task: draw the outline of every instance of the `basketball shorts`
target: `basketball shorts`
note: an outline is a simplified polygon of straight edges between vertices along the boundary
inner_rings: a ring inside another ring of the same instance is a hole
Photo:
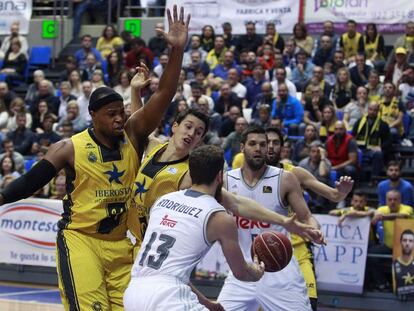
[[[237,280],[231,272],[228,276],[217,300],[223,306],[226,311],[230,311],[234,310],[241,311],[257,311],[260,306],[265,311],[302,311],[311,310],[310,302],[308,297],[305,283],[297,262],[293,256],[290,262],[282,271],[271,273],[266,272],[261,280],[257,282],[245,282]]]
[[[314,269],[313,260],[313,254],[310,248],[310,244],[305,242],[299,244],[294,247],[294,251],[293,253],[296,258],[298,262],[307,286],[308,294],[310,298],[317,298],[317,293],[315,273]]]
[[[75,311],[82,310],[89,310],[98,311],[109,310],[116,311],[123,310],[123,294],[130,280],[130,273],[133,262],[132,244],[128,238],[122,240],[112,241],[98,239],[73,230],[60,230],[57,236],[57,267],[60,293],[65,310]]]
[[[124,296],[124,303],[125,311],[181,311],[185,310],[190,311],[207,311],[208,309],[201,305],[196,295],[194,294],[189,286],[176,278],[168,276],[152,276],[148,277],[132,277]]]

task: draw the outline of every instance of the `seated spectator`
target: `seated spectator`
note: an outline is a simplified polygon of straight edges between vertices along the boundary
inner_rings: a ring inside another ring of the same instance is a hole
[[[236,68],[235,70],[234,68],[228,71],[228,75],[227,80],[231,88],[232,92],[236,93],[238,97],[242,99],[242,100],[245,99],[247,93],[247,89],[246,88],[243,84],[239,82],[239,73]]]
[[[329,185],[330,173],[332,165],[326,156],[326,151],[320,141],[313,141],[310,145],[310,149],[309,156],[305,158],[299,162],[299,166],[303,168],[309,172],[319,181]],[[313,202],[316,206],[315,208],[318,213],[327,213],[330,209],[328,200],[320,196],[310,192],[311,197],[313,198]]]
[[[84,81],[82,84],[82,94],[79,98],[78,96],[77,100],[79,108],[79,112],[80,118],[88,124],[91,120],[91,119],[88,108],[89,104],[89,100],[92,92],[92,85],[90,81]]]
[[[304,135],[304,137],[300,139],[295,143],[292,158],[294,162],[298,163],[305,158],[309,156],[310,152],[311,143],[317,140],[318,139],[317,132],[317,128],[312,124],[307,124],[305,128]]]
[[[394,84],[390,82],[384,82],[383,95],[379,100],[380,106],[380,113],[381,119],[389,125],[393,141],[394,142],[398,143],[404,133],[403,120],[403,115],[405,110],[403,105],[398,99],[396,95],[396,90]]]
[[[46,100],[41,100],[38,104],[38,106],[34,108],[36,109],[32,115],[33,119],[32,124],[32,131],[36,133],[41,133],[43,132],[42,128],[42,124],[45,116],[51,114],[52,114],[56,117],[51,111],[47,104]]]
[[[82,85],[81,76],[79,72],[80,71],[74,70],[70,73],[69,77],[69,81],[71,85],[71,89],[70,93],[77,98],[78,98],[82,95],[83,95],[82,89]]]
[[[113,86],[117,85],[120,72],[123,70],[122,58],[120,56],[119,52],[112,52],[107,56],[107,67],[108,75],[107,79],[108,85],[111,87],[115,87]]]
[[[212,73],[215,77],[219,77],[223,79],[224,80],[226,80],[228,76],[228,71],[233,68],[238,69],[236,70],[241,71],[236,64],[234,58],[234,53],[229,50],[224,53],[223,61],[222,64],[217,65],[213,70]]]
[[[305,97],[304,116],[304,121],[306,124],[310,124],[315,126],[323,120],[322,113],[324,107],[328,105],[332,106],[332,104],[328,97],[325,97],[320,86],[316,85],[311,87],[311,91],[310,96]]]
[[[326,62],[324,65],[323,69],[324,71],[324,80],[332,87],[335,85],[336,79],[335,73],[333,71],[333,63],[329,62]]]
[[[357,88],[357,93],[356,95],[357,99],[352,101],[344,107],[344,115],[343,119],[347,124],[349,129],[353,128],[355,123],[367,113],[368,107],[368,92],[366,88],[361,86]]]
[[[191,62],[188,66],[184,67],[186,71],[188,80],[192,80],[195,79],[196,74],[201,71],[206,76],[210,73],[210,69],[208,65],[205,61],[203,61],[201,57],[201,53],[198,51],[193,51],[191,54]]]
[[[19,97],[15,97],[11,103],[10,108],[9,110],[5,111],[0,114],[0,119],[2,114],[6,114],[7,116],[7,123],[6,128],[3,128],[2,132],[5,133],[10,132],[8,131],[13,131],[17,128],[16,117],[19,113],[22,113],[26,115],[26,126],[27,128],[31,128],[32,124],[32,117],[31,113],[26,110],[26,106],[24,100]]]
[[[57,127],[58,133],[61,137],[63,139],[71,138],[75,133],[74,131],[72,122],[68,121],[64,121],[66,122],[61,123],[61,125]]]
[[[100,64],[98,63],[96,58],[94,54],[90,53],[88,54],[87,54],[85,66],[81,72],[81,80],[84,81],[92,81],[93,74],[95,71],[96,70],[101,68]]]
[[[12,87],[12,82],[16,80],[23,81],[24,77],[24,73],[27,63],[27,58],[21,50],[21,45],[20,41],[16,38],[11,40],[10,47],[9,51],[5,54],[3,65],[0,71],[1,74],[6,74],[6,81],[10,88]]]
[[[156,29],[164,31],[164,24],[161,22],[155,24],[155,30],[156,35],[150,38],[148,43],[148,47],[153,53],[155,57],[159,57],[162,53],[165,53],[168,47],[166,42],[161,32]]]
[[[380,77],[378,72],[375,69],[370,71],[368,78],[368,82],[365,87],[368,91],[368,102],[377,101],[380,99],[383,94],[383,86],[381,82],[380,81]]]
[[[285,66],[291,68],[293,71],[293,69],[296,65],[296,53],[301,49],[296,46],[296,41],[292,38],[291,38],[286,41],[285,48],[283,52],[283,62]]]
[[[379,205],[386,205],[386,194],[391,190],[397,190],[400,194],[402,204],[408,205],[412,207],[414,204],[414,189],[410,182],[402,178],[401,177],[401,164],[395,161],[390,161],[387,166],[386,172],[388,179],[384,180],[379,183],[377,188]]]
[[[103,59],[106,59],[109,54],[113,51],[115,51],[121,48],[123,44],[123,40],[119,37],[116,28],[112,25],[107,25],[104,29],[102,33],[102,36],[98,39],[96,48],[100,53]]]
[[[123,70],[119,75],[119,83],[112,89],[115,91],[123,97],[124,103],[130,103],[131,101],[131,88],[130,84],[132,77],[131,73],[129,71]]]
[[[374,66],[376,70],[380,71],[384,68],[385,62],[385,57],[384,59],[385,51],[385,46],[384,39],[382,35],[378,33],[377,29],[376,24],[372,23],[368,23],[366,27],[366,32],[364,36],[364,43],[365,53],[367,60],[371,61]]]
[[[126,54],[125,59],[125,65],[127,69],[135,69],[142,61],[146,64],[148,68],[152,68],[153,61],[154,57],[151,51],[146,47],[145,42],[143,39],[138,37],[133,39],[131,45],[131,50]]]
[[[384,243],[373,246],[368,249],[368,254],[380,254],[382,255],[387,254],[391,255],[392,253],[394,237],[394,225],[395,219],[403,219],[412,217],[413,213],[413,208],[407,205],[401,204],[401,194],[396,190],[389,190],[386,195],[386,204],[377,209],[372,220],[372,224],[376,226],[379,221],[383,221],[383,229]],[[391,271],[391,261],[384,268],[383,266],[384,258],[368,257],[367,262],[367,274],[369,278],[369,284],[380,290],[390,287],[391,280],[388,276],[392,273],[387,273],[387,271]]]
[[[223,118],[228,117],[230,108],[233,106],[237,106],[242,109],[242,100],[238,97],[236,93],[232,92],[229,84],[225,82],[221,86],[220,90],[220,94],[216,101],[215,102],[214,107],[214,111],[221,115]]]
[[[59,98],[60,102],[58,116],[59,120],[66,117],[66,111],[68,102],[77,99],[75,96],[70,93],[71,89],[71,83],[67,81],[63,81],[60,85],[61,94]]]
[[[334,106],[330,105],[327,105],[323,107],[322,112],[322,118],[321,122],[318,123],[318,131],[319,139],[323,142],[325,142],[329,136],[333,135],[335,130],[335,123],[336,123],[338,119],[337,120],[336,112]]]
[[[272,85],[268,82],[266,82],[262,84],[262,92],[257,95],[254,105],[252,107],[252,111],[251,118],[257,120],[259,119],[259,110],[260,106],[265,105],[266,105],[272,110],[276,103],[276,99],[272,90]]]
[[[395,51],[395,56],[390,58],[390,59],[387,63],[385,70],[385,81],[392,81],[393,85],[398,85],[402,76],[402,73],[408,68],[407,55],[407,51],[406,49],[402,47],[398,47]]]
[[[327,36],[328,35],[323,35],[320,40],[320,46],[316,51],[314,56],[313,57],[313,63],[317,66],[322,67],[324,66],[326,62],[332,62],[333,60],[334,55],[335,47],[333,44],[331,37]]]
[[[95,57],[96,61],[100,63],[102,59],[100,52],[96,49],[92,47],[92,36],[88,34],[86,34],[82,36],[81,43],[81,48],[75,52],[75,58],[77,62],[77,68],[81,70],[81,71],[85,69],[86,67],[86,61],[88,54],[92,53]]]
[[[33,73],[33,83],[30,84],[28,88],[26,93],[25,98],[26,103],[30,105],[30,103],[32,103],[34,99],[38,94],[38,90],[40,81],[44,80],[45,78],[44,72],[41,70],[35,70]]]
[[[266,129],[267,128],[271,126],[271,110],[272,110],[270,106],[266,104],[262,104],[264,105],[260,105],[257,110],[258,114],[257,118],[253,119],[250,123],[252,125],[254,125],[262,127]]]
[[[256,33],[256,30],[255,23],[251,21],[250,21],[246,23],[246,33],[242,35],[239,36],[236,47],[236,50],[240,51],[244,49],[256,53],[259,46],[261,46],[263,41],[262,36]]]
[[[328,100],[330,96],[332,91],[332,87],[324,80],[324,70],[322,67],[316,66],[313,69],[311,79],[305,88],[305,91],[302,97],[302,102],[304,97],[306,101],[306,98],[311,98],[312,88],[314,86],[319,86],[322,92],[322,96],[326,98]]]
[[[292,159],[291,161],[292,151],[292,143],[291,145],[290,141],[285,141],[283,145],[282,147],[281,145],[280,159],[280,163],[284,164],[285,163],[289,164],[293,164]]]
[[[275,79],[276,75],[276,70],[280,68],[281,68],[285,69],[286,73],[286,77],[287,79],[291,79],[291,68],[287,66],[285,66],[283,60],[283,56],[281,52],[276,51],[274,54],[274,63],[273,72],[271,71],[269,71],[268,76],[269,74],[268,80],[272,80]]]
[[[357,23],[353,20],[347,20],[347,32],[343,34],[340,38],[340,46],[345,54],[345,60],[348,65],[355,61],[356,55],[360,53],[364,53],[365,48],[364,47],[364,42],[363,37],[361,33],[357,32]]]
[[[0,111],[3,111],[10,108],[10,105],[13,99],[17,97],[16,93],[10,90],[9,89],[8,85],[4,82],[0,82]]]
[[[338,223],[340,226],[344,222],[346,218],[373,217],[375,213],[375,209],[367,206],[367,199],[366,194],[359,190],[355,190],[352,197],[351,202],[351,206],[347,208],[336,209],[329,211],[329,215],[334,216],[339,216]]]
[[[340,69],[346,67],[345,62],[345,55],[343,51],[342,50],[338,50],[334,52],[334,55],[332,65],[332,72],[336,75],[339,70]]]
[[[293,32],[293,38],[295,41],[298,48],[303,50],[305,51],[307,55],[311,55],[314,44],[313,42],[313,38],[307,34],[307,29],[305,24],[300,22],[294,25]]]
[[[154,67],[153,71],[158,78],[161,78],[161,76],[168,62],[169,58],[169,54],[168,53],[164,53],[159,56],[159,63]]]
[[[37,145],[33,148],[37,151],[40,146],[47,147],[48,147],[62,139],[61,138],[54,130],[53,132],[53,125],[56,121],[56,117],[52,114],[48,114],[44,116],[42,124],[41,132],[37,134],[37,142],[36,140]]]
[[[206,58],[206,62],[211,70],[215,68],[220,64],[222,64],[224,59],[224,55],[227,50],[225,46],[225,44],[223,36],[216,36],[214,42],[214,47],[208,53]]]
[[[159,78],[158,78],[154,76],[150,79],[150,83],[146,93],[143,99],[143,102],[146,103],[155,92],[158,88],[159,84]]]
[[[186,99],[190,97],[191,95],[191,87],[189,83],[187,83],[186,78],[186,71],[183,69],[181,69],[178,82],[176,97],[183,97]]]
[[[31,111],[33,114],[37,112],[37,108],[41,100],[47,103],[50,112],[56,115],[58,114],[60,102],[59,98],[55,96],[51,81],[47,80],[42,80],[39,84],[39,88],[37,96],[35,97],[31,106]]]
[[[275,72],[275,80],[271,82],[271,85],[274,93],[277,94],[278,92],[278,88],[279,84],[284,84],[288,87],[289,93],[292,96],[296,97],[297,93],[296,86],[291,81],[287,79],[287,72],[285,68],[276,68],[274,74]]]
[[[275,23],[273,22],[267,22],[266,25],[266,36],[270,37],[273,47],[281,53],[284,51],[285,43],[283,37],[277,32]]]
[[[413,21],[409,21],[406,25],[406,29],[405,34],[397,38],[394,45],[394,49],[396,49],[400,47],[403,47],[410,52],[413,52],[412,47],[412,43],[414,40],[414,23]]]
[[[26,114],[22,113],[16,116],[16,120],[17,126],[16,130],[12,131],[7,134],[7,138],[12,141],[15,147],[15,150],[24,156],[28,156],[32,155],[31,150],[32,146],[35,141],[35,135],[30,129],[26,128]]]
[[[253,74],[251,78],[246,79],[243,83],[245,86],[247,90],[246,98],[248,102],[248,107],[251,107],[254,103],[254,101],[258,94],[261,93],[261,89],[262,85],[266,82],[265,77],[265,72],[262,64],[255,64],[253,68]]]
[[[65,64],[65,69],[61,72],[60,81],[60,82],[65,81],[69,81],[70,79],[70,75],[72,71],[77,70],[77,62],[74,56],[70,55],[66,57]]]
[[[340,40],[339,36],[335,33],[334,24],[333,22],[328,20],[324,22],[323,27],[323,31],[316,43],[315,47],[316,47],[313,52],[313,54],[315,54],[317,50],[321,48],[323,45],[323,37],[326,36],[330,38],[331,44],[334,50],[335,50],[339,48],[339,40]],[[319,65],[317,66],[321,66],[323,65]]]
[[[379,113],[379,104],[375,102],[371,102],[368,107],[368,112],[366,116],[364,115],[354,124],[352,134],[356,140],[358,147],[362,152],[363,156],[363,164],[372,165],[372,172],[371,176],[380,176],[384,165],[384,160],[388,160],[390,157],[390,151],[392,147],[391,134],[387,123],[381,120]]]
[[[82,131],[87,128],[87,124],[85,120],[80,116],[79,112],[79,108],[78,104],[76,100],[70,100],[67,105],[67,109],[65,117],[60,120],[58,124],[58,129],[62,132],[62,128],[65,123],[70,122],[73,130],[76,134]]]
[[[240,152],[241,140],[241,135],[246,128],[247,128],[248,124],[246,119],[242,117],[240,117],[236,119],[235,126],[235,130],[228,135],[225,139],[223,144],[223,148],[224,152],[226,152],[230,149],[231,156],[231,160],[230,164],[233,160],[234,156]]]
[[[414,108],[414,64],[410,64],[408,68],[404,71],[398,89],[401,94],[401,100],[404,105],[404,108],[408,111],[413,110]]]
[[[15,163],[12,157],[6,155],[2,157],[0,161],[0,184],[2,184],[5,177],[10,175],[16,178],[19,177],[20,177],[20,175],[15,168]]]
[[[342,109],[354,99],[356,98],[356,88],[353,84],[350,78],[349,71],[345,68],[340,68],[337,73],[337,79],[332,93],[333,101],[337,109]]]
[[[19,153],[20,152],[15,151],[13,141],[10,140],[6,138],[2,141],[2,146],[3,152],[4,153],[0,154],[0,159],[2,159],[6,156],[11,157],[13,160],[15,168],[16,171],[21,174],[24,173],[25,167],[24,157]]]
[[[166,126],[166,125],[171,126],[173,125],[174,121],[179,113],[188,109],[189,109],[189,106],[185,98],[185,97],[180,96],[176,96],[173,101],[170,105],[166,113],[165,117],[163,121],[163,125]]]
[[[247,79],[252,77],[253,75],[254,68],[257,63],[257,58],[255,53],[251,51],[250,52],[242,51],[239,56],[240,57],[240,61],[239,63],[242,70],[242,75],[240,80],[243,81],[247,80]],[[263,71],[264,69],[263,64],[259,64],[263,67]],[[266,71],[263,72],[266,74]],[[243,56],[246,55],[245,57]]]
[[[16,39],[21,43],[21,47],[20,51],[26,56],[27,59],[28,55],[28,42],[25,36],[24,36],[19,33],[20,29],[20,23],[18,22],[13,22],[10,27],[10,35],[5,37],[4,38],[0,48],[0,59],[3,59],[8,51],[10,50],[11,46],[11,42],[15,39]]]
[[[192,95],[191,97],[187,99],[188,105],[189,103],[190,108],[194,108],[193,106],[197,104],[199,98],[204,98],[208,101],[209,105],[209,111],[212,111],[214,108],[214,103],[211,97],[204,94],[203,93],[203,89],[200,84],[196,83],[193,83],[191,86],[191,91]]]
[[[226,22],[222,24],[223,36],[225,40],[225,43],[226,47],[234,51],[237,43],[237,39],[236,36],[232,34],[232,27],[231,23],[227,22]]]
[[[221,124],[221,116],[218,114],[210,110],[208,102],[205,98],[200,97],[197,102],[193,107],[193,109],[196,109],[208,116],[210,120],[208,130],[203,139],[204,144],[220,146],[222,145],[222,141],[217,134],[220,128]]]
[[[184,53],[182,65],[185,68],[190,66],[192,62],[192,58],[191,56],[194,51],[196,51],[200,52],[200,58],[201,62],[205,61],[207,56],[207,52],[202,48],[201,43],[201,39],[199,35],[193,34],[190,39],[190,44],[188,50]]]
[[[299,126],[303,121],[304,110],[302,105],[298,99],[290,95],[287,88],[286,84],[280,84],[278,90],[278,98],[275,105],[273,107],[272,114],[272,118],[276,118],[281,120],[283,122],[283,126],[287,128],[289,135],[298,135],[299,131]]]
[[[102,86],[105,86],[104,75],[102,70],[100,69],[96,69],[93,73],[92,78],[91,80],[94,91],[97,87],[98,88]]]
[[[353,180],[357,180],[358,160],[357,150],[358,148],[356,142],[352,136],[347,133],[345,124],[341,121],[337,121],[335,124],[334,134],[328,137],[326,144],[327,156],[332,164],[332,169],[337,171],[338,180],[342,176],[350,176]]]
[[[298,91],[303,92],[305,91],[306,86],[309,82],[312,77],[312,74],[314,66],[311,61],[308,60],[308,55],[304,50],[301,50],[297,53],[296,58],[296,65],[292,71],[292,81],[295,85]]]
[[[215,35],[214,28],[210,25],[206,25],[202,27],[201,41],[201,45],[202,49],[208,53],[209,51],[213,49],[215,40]]]
[[[368,79],[370,71],[371,71],[372,67],[367,65],[365,62],[366,61],[365,56],[364,54],[357,54],[355,57],[355,61],[356,65],[354,66],[349,70],[350,74],[351,80],[354,86],[358,87],[360,86],[364,86],[368,83]]]
[[[228,118],[225,118],[222,122],[221,127],[219,133],[219,137],[223,138],[228,136],[231,132],[235,131],[235,124],[237,119],[241,117],[242,117],[242,112],[240,108],[236,106],[231,106],[230,109]]]
[[[66,176],[62,175],[58,175],[53,181],[54,183],[54,187],[55,193],[49,197],[51,198],[49,199],[61,200],[65,197],[66,193]]]
[[[257,61],[262,64],[266,72],[269,76],[269,81],[273,78],[272,74],[273,74],[272,70],[274,67],[274,51],[273,44],[270,37],[265,37],[264,40],[263,44],[258,49],[258,57]]]

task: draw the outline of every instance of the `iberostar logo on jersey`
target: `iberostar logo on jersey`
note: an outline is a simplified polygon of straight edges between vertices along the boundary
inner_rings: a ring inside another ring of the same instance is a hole
[[[121,178],[122,178],[125,173],[125,170],[121,171],[118,168],[115,163],[112,163],[112,170],[110,170],[103,172],[107,179],[109,183],[110,187],[106,189],[99,189],[95,190],[96,201],[105,201],[112,202],[121,201],[125,201],[125,198],[130,195],[132,191],[130,187],[120,187],[117,185],[123,185]]]

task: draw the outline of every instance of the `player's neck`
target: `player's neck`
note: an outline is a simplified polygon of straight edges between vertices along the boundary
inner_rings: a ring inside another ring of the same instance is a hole
[[[266,164],[262,166],[259,170],[253,170],[245,163],[241,169],[242,173],[242,176],[246,184],[247,184],[252,187],[256,185],[259,180],[261,179],[265,172],[267,168]]]
[[[404,264],[408,264],[412,262],[414,258],[413,257],[410,253],[410,255],[406,255],[402,254],[400,257],[400,262]]]
[[[188,150],[178,150],[174,144],[170,142],[167,146],[167,147],[162,153],[159,157],[158,161],[163,162],[172,161],[181,159],[185,157],[189,154]]]
[[[196,191],[213,196],[215,195],[216,189],[218,187],[213,184],[214,185],[194,185],[194,184],[189,188],[192,190]]]

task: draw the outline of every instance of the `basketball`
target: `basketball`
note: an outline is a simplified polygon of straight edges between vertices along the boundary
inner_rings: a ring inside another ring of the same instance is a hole
[[[279,232],[275,231],[266,231],[256,236],[252,244],[251,251],[252,259],[256,255],[258,256],[259,262],[263,261],[265,265],[265,272],[276,272],[281,270],[288,265],[291,259],[292,255],[292,246],[289,239],[283,234]]]

